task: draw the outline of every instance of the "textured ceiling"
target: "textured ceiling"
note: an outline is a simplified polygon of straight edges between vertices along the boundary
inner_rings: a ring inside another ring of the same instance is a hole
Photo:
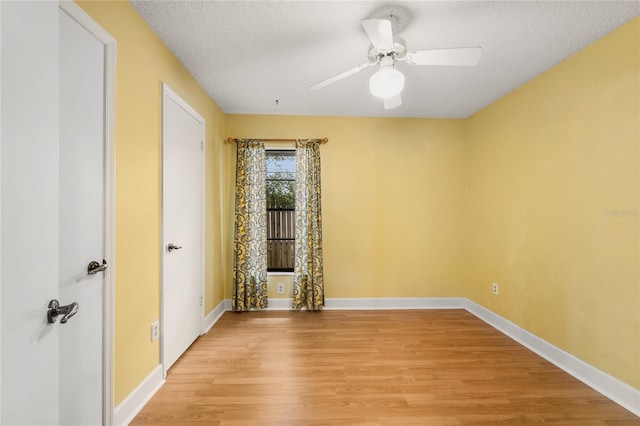
[[[549,2],[502,1],[492,2],[470,1],[407,1],[395,2],[335,1],[131,1],[134,8],[185,66],[225,113],[352,116],[429,117],[467,117],[640,14],[640,1],[553,1]],[[396,35],[405,39],[409,50],[455,47],[482,46],[483,60],[476,67],[444,67],[397,64],[406,78],[402,107],[385,111],[381,101],[368,92],[368,79],[377,69],[372,67],[317,91],[309,91],[309,86],[367,61],[369,41],[359,22],[366,17],[379,17],[381,11],[401,16]]]

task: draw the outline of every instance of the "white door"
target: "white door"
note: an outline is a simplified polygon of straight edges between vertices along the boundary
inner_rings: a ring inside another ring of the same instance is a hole
[[[78,304],[78,313],[65,324],[59,324],[60,342],[60,381],[59,385],[60,407],[60,425],[98,425],[102,423],[103,383],[102,355],[103,351],[103,315],[104,271],[88,273],[89,262],[97,262],[99,271],[106,260],[104,249],[104,199],[105,195],[104,140],[104,95],[105,45],[60,9],[59,35],[60,51],[60,67],[59,189],[59,301],[62,306],[73,302]]]
[[[2,230],[2,302],[1,341],[2,361],[1,424],[22,425],[97,425],[110,421],[110,379],[103,379],[104,364],[110,373],[110,344],[103,345],[104,325],[110,322],[110,297],[103,297],[105,272],[87,274],[87,263],[94,257],[101,262],[112,257],[110,243],[105,254],[103,236],[112,235],[111,214],[104,220],[105,173],[111,170],[111,154],[105,163],[105,129],[110,129],[111,107],[105,109],[105,91],[112,89],[111,80],[105,76],[105,60],[112,52],[60,10],[57,2],[2,2],[2,138],[1,180]],[[81,21],[91,19],[72,3],[62,7]],[[59,315],[47,317],[47,308],[53,298],[60,302]],[[73,302],[79,303],[77,311],[71,308]]]
[[[198,114],[176,94],[164,84],[163,91],[163,274],[162,297],[162,346],[164,374],[168,370],[201,333],[203,317],[203,164],[204,119]]]

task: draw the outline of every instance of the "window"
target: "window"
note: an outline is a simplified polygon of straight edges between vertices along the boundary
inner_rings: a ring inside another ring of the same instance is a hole
[[[295,246],[295,150],[266,150],[266,167],[267,171],[266,182],[267,216],[267,271],[272,272],[294,272]]]

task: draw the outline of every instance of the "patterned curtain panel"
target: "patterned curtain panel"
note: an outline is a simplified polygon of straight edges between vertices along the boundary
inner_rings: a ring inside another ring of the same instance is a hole
[[[234,281],[232,307],[233,311],[248,311],[254,308],[268,308],[267,289],[266,195],[266,168],[264,143],[256,140],[239,140],[237,144],[235,203],[234,266]]]
[[[293,309],[300,309],[304,307],[309,310],[321,310],[324,306],[324,292],[322,242],[321,189],[319,140],[311,140],[307,141],[296,141],[296,167],[295,220],[295,254],[293,304]]]

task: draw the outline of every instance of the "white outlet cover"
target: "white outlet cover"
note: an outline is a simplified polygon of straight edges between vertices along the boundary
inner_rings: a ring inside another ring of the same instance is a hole
[[[159,337],[159,323],[158,321],[154,321],[151,326],[151,341],[154,341],[158,339]]]

